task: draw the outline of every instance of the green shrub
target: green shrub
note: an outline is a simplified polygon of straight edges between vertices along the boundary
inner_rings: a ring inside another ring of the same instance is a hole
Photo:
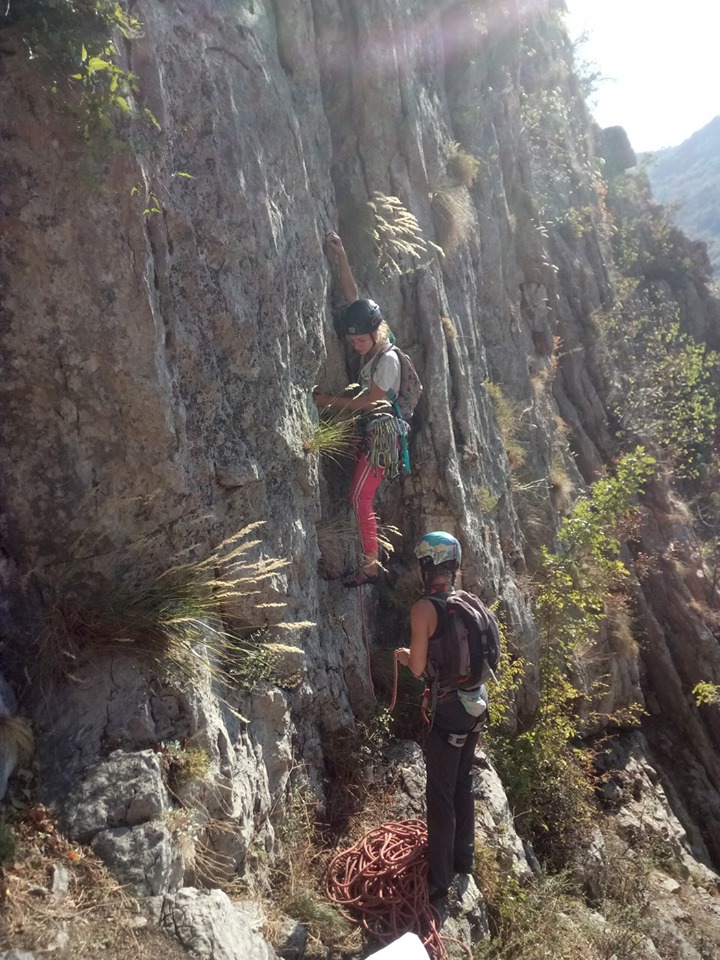
[[[178,742],[167,743],[161,757],[169,789],[174,792],[179,788],[192,782],[204,779],[210,769],[210,758],[206,751],[200,747],[183,746]]]
[[[593,787],[590,760],[586,752],[575,745],[581,734],[577,706],[592,693],[577,691],[568,678],[578,654],[592,645],[610,597],[622,587],[628,573],[620,558],[619,528],[634,514],[633,502],[654,468],[654,460],[640,447],[617,462],[615,476],[598,480],[576,504],[563,522],[558,535],[559,552],[554,553],[543,547],[534,600],[537,620],[542,638],[539,665],[540,711],[527,728],[506,733],[514,693],[524,666],[513,665],[514,672],[491,702],[492,732],[487,742],[507,792],[520,834],[531,839],[539,857],[554,871],[564,868],[591,824]]]
[[[156,119],[147,108],[133,109],[133,102],[138,91],[137,78],[119,64],[119,50],[112,33],[117,33],[126,41],[142,36],[142,24],[114,0],[8,0],[1,24],[13,27],[22,38],[30,57],[47,75],[53,93],[74,95],[79,128],[86,141],[105,137],[113,140],[117,120],[133,113],[150,126],[159,129]]]
[[[586,938],[568,922],[568,915],[577,909],[578,904],[566,877],[559,875],[538,877],[527,886],[522,886],[514,876],[501,886],[492,906],[495,930],[493,936],[483,939],[473,950],[474,960],[571,960],[588,960]]]
[[[483,514],[491,513],[495,509],[500,499],[487,488],[483,486],[474,486],[472,489],[473,496],[478,507]]]
[[[720,394],[717,384],[720,357],[680,329],[676,305],[657,298],[652,299],[630,284],[624,284],[613,312],[599,319],[619,380],[615,412],[627,436],[649,444],[667,459],[678,477],[698,477],[703,465],[709,461],[720,405]]]
[[[719,685],[704,681],[695,685],[692,692],[697,707],[705,705],[716,705],[720,704],[720,687]]]

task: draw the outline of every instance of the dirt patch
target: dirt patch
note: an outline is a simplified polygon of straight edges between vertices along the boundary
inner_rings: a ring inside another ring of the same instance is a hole
[[[165,960],[186,960],[188,953],[175,941],[167,937],[149,922],[142,912],[138,901],[129,896],[88,848],[70,842],[59,831],[51,812],[41,805],[33,805],[7,829],[6,843],[13,848],[0,875],[0,950],[21,949],[37,952],[52,952],[53,957],[95,960],[99,954],[111,960],[155,960],[159,955]]]

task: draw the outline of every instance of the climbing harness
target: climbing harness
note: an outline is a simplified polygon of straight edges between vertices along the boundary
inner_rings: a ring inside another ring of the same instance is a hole
[[[329,899],[353,912],[351,918],[372,936],[385,943],[391,942],[407,932],[419,934],[432,960],[448,960],[446,943],[458,943],[471,959],[471,952],[467,946],[454,938],[442,937],[439,932],[440,918],[429,901],[428,880],[429,869],[426,824],[417,818],[385,824],[371,831],[351,847],[335,856],[328,869],[326,885]]]

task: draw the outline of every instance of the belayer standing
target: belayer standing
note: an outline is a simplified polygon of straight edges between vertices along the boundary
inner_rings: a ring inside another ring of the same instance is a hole
[[[411,647],[397,649],[395,657],[417,677],[424,676],[430,684],[424,699],[432,698],[431,725],[426,744],[426,792],[429,859],[429,891],[431,901],[437,902],[446,896],[455,873],[472,872],[474,851],[474,810],[472,763],[481,728],[487,719],[487,696],[484,684],[497,666],[500,654],[500,639],[496,619],[477,597],[454,586],[462,555],[460,543],[450,533],[439,531],[423,535],[416,548],[425,595],[411,607]]]
[[[354,398],[331,395],[317,388],[313,394],[316,406],[359,413],[362,434],[349,499],[356,516],[362,544],[363,558],[360,568],[343,581],[348,587],[376,582],[379,571],[377,520],[373,507],[375,495],[385,475],[397,476],[400,470],[409,470],[407,447],[408,421],[422,389],[413,367],[408,358],[394,346],[388,326],[384,321],[379,306],[373,300],[358,299],[358,291],[342,241],[338,234],[331,232],[326,236],[326,246],[337,258],[341,291],[348,304],[342,317],[342,328],[353,349],[360,357],[360,369],[358,377],[361,393]]]

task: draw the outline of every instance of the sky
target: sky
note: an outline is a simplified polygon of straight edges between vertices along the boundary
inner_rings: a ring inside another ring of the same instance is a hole
[[[574,40],[585,31],[589,39],[578,48],[577,60],[592,62],[604,78],[590,102],[593,114],[601,126],[621,125],[625,128],[636,152],[645,152],[679,144],[720,114],[720,83],[718,79],[718,62],[720,58],[720,0],[571,0],[567,0],[569,33]]]

